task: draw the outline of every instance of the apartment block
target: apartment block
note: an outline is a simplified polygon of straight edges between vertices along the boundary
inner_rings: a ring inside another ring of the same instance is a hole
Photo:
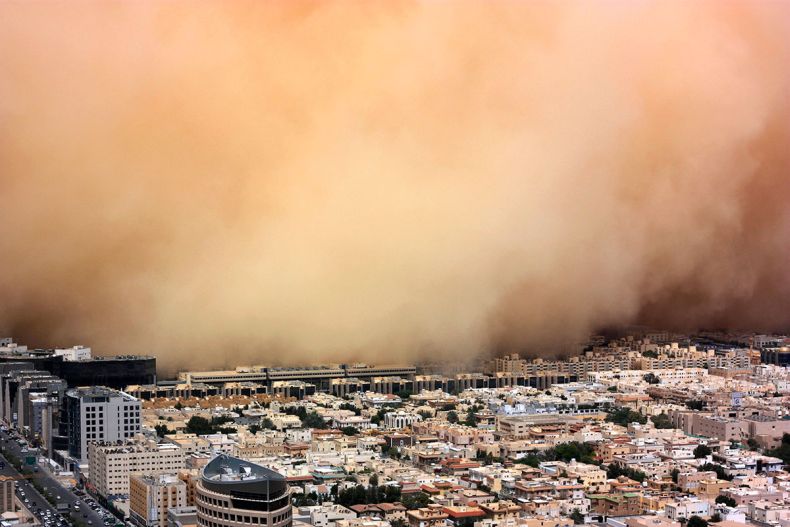
[[[183,450],[171,443],[157,443],[151,441],[144,443],[128,442],[123,444],[89,443],[89,481],[95,488],[98,494],[105,497],[129,494],[130,484],[130,476],[137,474],[145,474],[151,476],[171,473],[175,473],[185,468],[185,455]]]
[[[129,477],[129,489],[130,518],[137,525],[141,527],[168,527],[168,511],[172,508],[187,507],[187,486],[185,482],[173,474],[164,474],[159,476],[135,475]]]

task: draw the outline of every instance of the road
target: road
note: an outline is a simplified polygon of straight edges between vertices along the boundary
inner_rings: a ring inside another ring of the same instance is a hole
[[[80,498],[54,478],[47,468],[37,464],[38,471],[31,474],[32,479],[57,498],[57,503],[67,503],[70,512],[69,516],[72,520],[76,519],[94,527],[103,527],[105,515],[115,518],[102,508],[97,511],[93,510]],[[28,454],[21,452],[22,448],[8,431],[0,431],[0,445],[4,455],[7,451],[18,459],[23,461]],[[24,490],[31,502],[35,502],[43,510],[50,510],[57,514],[56,510],[46,501],[28,480],[18,480],[18,486]],[[16,476],[20,474],[3,455],[6,466],[0,473]],[[79,501],[78,511],[73,508]],[[122,523],[119,519],[112,523]],[[35,496],[35,499],[30,499],[30,496]]]
[[[60,525],[66,525],[60,518],[56,509],[52,507],[27,479],[17,479],[17,496],[23,503],[26,499],[28,503],[24,503],[24,506],[34,513],[38,520],[43,523],[42,519],[46,516],[48,511],[50,516],[56,519]],[[18,472],[8,461],[4,456],[0,456],[4,465],[0,471],[0,475],[18,478],[22,475]]]

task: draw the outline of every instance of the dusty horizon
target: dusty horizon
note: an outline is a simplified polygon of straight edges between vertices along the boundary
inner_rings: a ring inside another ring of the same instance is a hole
[[[790,330],[790,12],[782,2],[502,2],[281,2],[3,2],[0,7],[0,334],[39,347],[85,344],[99,354],[155,354],[163,371],[244,364],[291,364],[311,362],[465,360],[503,350],[552,352],[600,328],[640,323],[678,331],[710,326],[773,332]]]

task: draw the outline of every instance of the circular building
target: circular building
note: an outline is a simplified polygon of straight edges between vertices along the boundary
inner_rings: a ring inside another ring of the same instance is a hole
[[[250,462],[222,454],[210,461],[203,469],[202,476],[196,485],[197,524],[202,527],[237,527],[253,525],[265,525],[271,527],[289,526],[293,523],[289,488],[284,477],[275,471]]]

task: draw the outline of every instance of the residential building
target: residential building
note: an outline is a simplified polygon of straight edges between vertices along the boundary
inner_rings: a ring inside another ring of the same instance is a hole
[[[685,498],[665,504],[665,513],[667,518],[674,521],[679,521],[683,519],[687,520],[693,516],[706,517],[709,515],[709,502],[693,498]]]
[[[129,494],[130,485],[129,481],[130,475],[143,474],[151,476],[170,473],[175,473],[185,468],[185,452],[173,443],[156,443],[152,441],[142,442],[128,442],[119,444],[97,443],[89,443],[89,482],[100,496],[108,497]]]
[[[131,520],[140,527],[168,527],[168,509],[173,508],[187,507],[187,484],[172,473],[157,476],[139,475],[131,475],[129,481],[129,507]]]

